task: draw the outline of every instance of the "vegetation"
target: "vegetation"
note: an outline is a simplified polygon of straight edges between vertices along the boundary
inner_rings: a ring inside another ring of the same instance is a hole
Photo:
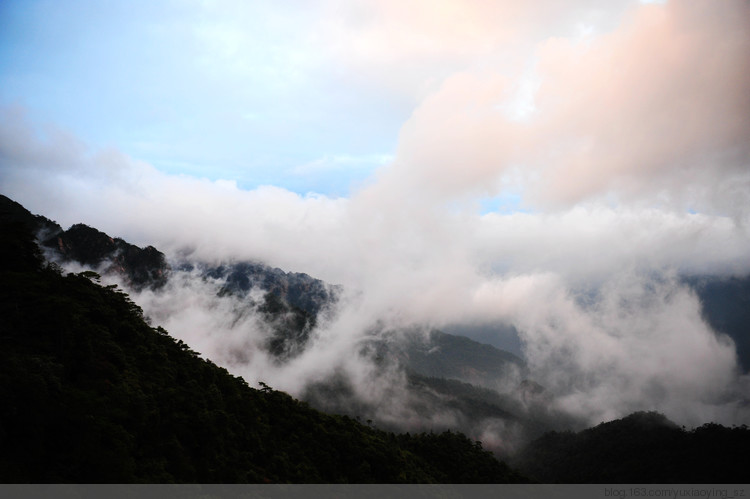
[[[27,226],[1,213],[3,240],[0,267],[0,436],[0,482],[200,482],[205,483],[228,482],[497,482],[517,481],[523,479],[473,441],[458,433],[398,435],[367,426],[347,417],[326,415],[262,383],[259,391],[201,356],[160,328],[153,328],[144,322],[141,309],[115,286],[102,287],[95,272],[63,275],[59,268],[45,263]]]
[[[391,346],[395,354],[407,357],[409,369],[421,376],[457,379],[474,384],[493,386],[499,381],[505,380],[513,373],[525,373],[524,363],[521,359],[512,354],[489,345],[477,342],[466,337],[453,335],[434,330],[427,336],[418,333],[406,334],[403,343]]]
[[[149,246],[143,249],[128,243],[120,238],[112,238],[100,231],[82,224],[75,224],[67,230],[56,234],[45,241],[44,245],[55,250],[63,260],[73,260],[87,266],[96,267],[106,261],[110,267],[108,270],[118,272],[134,288],[139,289],[145,287],[159,288],[166,283],[169,268],[164,255],[153,247]]]
[[[161,328],[151,328],[143,319],[143,311],[115,286],[101,286],[94,271],[63,275],[60,268],[45,261],[32,233],[55,245],[61,255],[95,264],[116,254],[113,264],[133,282],[157,288],[167,269],[162,253],[150,247],[143,250],[79,224],[66,231],[47,218],[35,216],[4,196],[0,197],[0,401],[0,482],[240,483],[244,482],[341,483],[524,482],[524,477],[486,451],[480,444],[457,432],[402,434],[380,430],[351,417],[325,414],[261,382],[258,390],[200,356]],[[514,457],[513,463],[523,475],[544,483],[746,483],[750,466],[750,430],[745,426],[728,428],[712,423],[687,431],[658,414],[641,412],[579,432],[555,431],[545,433]],[[458,424],[469,431],[490,420],[501,420],[513,433],[522,428],[526,437],[567,422],[556,414],[521,410],[514,399],[468,383],[496,379],[509,367],[524,369],[516,359],[491,350],[481,350],[469,340],[434,332],[429,343],[414,341],[399,350],[376,344],[372,349],[376,359],[411,359],[407,378],[415,409],[466,415]],[[257,309],[275,329],[268,348],[281,360],[303,346],[322,306],[334,297],[320,282],[302,274],[291,275],[242,264],[219,272],[222,278],[230,271],[225,292],[242,294],[262,275],[267,293]],[[748,300],[747,279],[698,284],[710,320],[739,335],[745,330],[740,305]],[[355,409],[352,414],[371,415],[375,408],[358,405],[344,377],[309,389],[308,397],[315,405]],[[526,379],[518,388],[531,397],[543,396],[543,388]]]
[[[524,474],[543,483],[746,483],[750,466],[750,430],[745,426],[729,428],[711,422],[688,432],[660,414],[653,412],[638,412],[619,420],[608,422],[580,432],[550,432],[530,444],[514,463]]]

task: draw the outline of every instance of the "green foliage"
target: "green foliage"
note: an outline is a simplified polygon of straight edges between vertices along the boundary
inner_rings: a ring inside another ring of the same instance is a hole
[[[143,322],[143,311],[116,287],[100,287],[93,272],[62,275],[59,270],[45,265],[27,230],[5,230],[7,260],[14,263],[0,268],[0,408],[0,482],[161,482],[326,482],[427,482],[456,481],[501,482],[519,478],[478,445],[459,435],[398,437],[343,416],[326,415],[263,383],[259,391],[193,352],[186,344]]]

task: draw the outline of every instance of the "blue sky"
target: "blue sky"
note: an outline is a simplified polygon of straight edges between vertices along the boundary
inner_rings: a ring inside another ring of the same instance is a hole
[[[701,321],[701,305],[677,275],[748,275],[750,267],[750,5],[746,0],[641,2],[636,0],[495,0],[323,0],[272,2],[235,0],[75,1],[3,1],[0,5],[0,192],[67,227],[80,221],[138,245],[154,245],[174,259],[185,255],[209,261],[255,260],[343,285],[353,293],[347,307],[323,332],[322,359],[303,358],[294,379],[308,379],[305,370],[356,358],[348,348],[384,319],[395,326],[466,327],[487,332],[502,324],[516,327],[525,357],[544,385],[558,391],[560,407],[601,420],[651,406],[680,421],[747,421],[747,406],[718,394],[747,393],[747,378],[738,379],[733,348]],[[186,338],[213,329],[191,319],[171,332]],[[597,288],[597,306],[582,307],[575,294]]]
[[[311,269],[340,283],[352,277],[319,263],[333,251],[330,240],[356,254],[367,244],[381,240],[385,259],[396,267],[416,265],[420,248],[453,246],[437,239],[460,237],[481,268],[535,271],[552,266],[555,272],[605,275],[613,260],[597,265],[587,258],[615,247],[631,248],[618,256],[630,262],[731,271],[746,268],[739,254],[750,215],[750,59],[750,22],[746,2],[671,2],[555,0],[478,2],[419,0],[407,4],[394,0],[329,0],[274,2],[215,0],[119,2],[3,1],[0,12],[0,189],[36,211],[73,223],[93,217],[90,223],[146,243],[186,244],[177,219],[187,215],[208,225],[204,230],[233,250],[211,246],[211,251],[241,252],[229,224],[216,226],[215,219],[235,217],[241,205],[256,226],[243,228],[269,244],[253,256]],[[714,235],[734,227],[726,255],[703,257],[692,239],[695,230]],[[638,248],[622,242],[602,220],[638,220]],[[321,242],[302,262],[278,248],[296,242],[301,232]],[[535,247],[527,247],[498,238],[488,227],[511,227],[503,237]],[[688,249],[678,259],[669,248],[677,243]],[[559,248],[548,255],[539,248]]]
[[[90,154],[113,149],[170,175],[231,181],[245,191],[269,184],[296,193],[348,198],[384,177],[411,190],[409,195],[474,207],[481,213],[569,209],[580,203],[603,203],[607,206],[642,205],[743,218],[745,160],[747,63],[742,60],[744,24],[736,19],[743,3],[732,0],[718,10],[707,3],[620,1],[609,2],[539,0],[520,6],[513,2],[416,1],[405,6],[397,2],[324,0],[281,2],[214,0],[122,2],[11,0],[0,5],[0,108],[25,117],[24,122],[37,136],[64,133]]]
[[[10,1],[0,6],[0,105],[21,105],[37,125],[52,124],[73,134],[92,148],[115,147],[166,172],[235,180],[246,189],[265,184],[282,185],[298,193],[313,191],[340,196],[348,193],[350,184],[366,177],[394,150],[400,123],[408,117],[409,108],[377,97],[377,90],[352,86],[324,67],[327,61],[295,61],[306,48],[303,37],[292,15],[285,25],[277,21],[288,13],[296,13],[299,5],[289,4],[277,13],[258,2],[217,10],[191,2],[100,2]],[[303,168],[314,163],[318,168]]]

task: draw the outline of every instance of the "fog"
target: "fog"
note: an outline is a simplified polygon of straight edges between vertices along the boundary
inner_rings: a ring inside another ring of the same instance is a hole
[[[305,352],[285,363],[274,362],[260,346],[270,332],[245,300],[216,296],[218,284],[177,271],[165,289],[132,294],[151,319],[204,355],[253,383],[260,380],[299,396],[309,384],[338,374],[348,380],[360,402],[376,408],[376,418],[384,423],[417,419],[403,373],[393,366],[378,365],[361,350],[371,336],[408,328],[513,326],[533,380],[546,388],[548,410],[593,424],[640,410],[658,410],[680,424],[750,423],[750,380],[739,370],[733,341],[711,329],[702,318],[700,300],[679,278],[684,275],[740,276],[750,274],[750,8],[746,2],[672,2],[629,8],[608,30],[582,39],[553,37],[533,43],[532,70],[508,74],[505,68],[455,69],[424,95],[401,128],[395,157],[347,197],[297,194],[276,186],[242,189],[233,181],[167,174],[114,148],[94,151],[72,135],[51,126],[40,133],[21,107],[4,109],[0,131],[0,190],[28,208],[68,226],[79,221],[138,245],[155,245],[174,263],[187,259],[209,263],[251,260],[343,285],[345,292],[335,309],[321,319]],[[516,118],[501,110],[514,103],[523,77],[539,81],[528,111]],[[520,204],[512,210],[482,213],[480,199],[522,192]],[[476,430],[487,440],[501,439],[513,432],[498,421]],[[450,425],[458,415],[435,412],[426,425]]]

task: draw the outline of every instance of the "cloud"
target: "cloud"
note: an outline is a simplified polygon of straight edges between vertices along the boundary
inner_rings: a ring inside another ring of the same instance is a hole
[[[358,169],[373,169],[389,163],[393,160],[393,156],[389,154],[375,154],[360,156],[345,154],[339,154],[337,155],[328,155],[296,167],[291,172],[296,175],[307,175],[311,173],[317,173],[331,171],[336,171],[343,172],[347,170]]]
[[[551,114],[543,137],[562,153],[552,165],[536,195],[554,202],[573,202],[610,190],[619,191],[625,198],[667,190],[672,195],[679,195],[704,186],[709,202],[718,203],[725,193],[727,179],[743,181],[746,187],[750,152],[747,145],[750,137],[750,63],[744,55],[750,47],[750,10],[746,2],[728,2],[720,7],[708,2],[672,2],[665,6],[641,8],[616,32],[603,36],[590,46],[575,45],[563,40],[552,40],[540,47],[538,68],[543,82],[537,97],[538,107]],[[736,208],[747,204],[743,197],[731,199],[731,206]]]
[[[254,348],[266,332],[251,315],[236,318],[237,303],[217,302],[213,287],[190,283],[168,295],[138,295],[156,320],[200,351],[280,388],[299,393],[305,383],[339,370],[352,379],[366,401],[386,403],[401,387],[398,374],[386,373],[374,383],[374,365],[355,353],[376,324],[392,327],[506,323],[515,326],[535,376],[552,391],[557,406],[592,421],[619,416],[630,410],[658,408],[680,422],[748,421],[740,406],[748,384],[738,373],[733,345],[710,330],[700,317],[700,303],[675,277],[679,274],[745,275],[750,271],[748,221],[749,90],[747,4],[697,2],[634,6],[621,22],[580,37],[569,21],[558,19],[554,1],[529,7],[498,4],[496,13],[471,3],[452,26],[457,4],[445,3],[424,19],[419,8],[401,10],[389,3],[365,4],[361,13],[344,9],[342,31],[324,32],[323,44],[357,35],[352,44],[327,47],[346,64],[345,79],[354,78],[352,69],[370,65],[362,78],[378,88],[391,85],[419,103],[401,129],[395,157],[348,198],[302,195],[272,185],[243,190],[236,182],[167,174],[113,149],[92,152],[73,136],[51,131],[40,136],[18,110],[3,114],[0,126],[0,190],[33,211],[56,219],[66,226],[80,221],[140,245],[153,244],[174,258],[187,257],[211,261],[253,259],[346,286],[348,293],[336,317],[320,325],[311,349],[281,369]],[[531,210],[525,213],[478,214],[478,199],[512,189]],[[509,114],[524,80],[538,81],[522,120]],[[239,34],[207,47],[231,58],[245,43]],[[558,38],[545,39],[531,24],[508,28],[518,19],[535,20],[558,31]],[[519,36],[526,52],[508,63],[500,46]],[[499,17],[508,20],[495,36],[485,37]],[[593,4],[582,2],[573,19],[580,21]],[[417,59],[424,60],[413,73],[397,71]],[[251,360],[234,357],[237,351],[256,352]],[[383,417],[396,417],[399,407],[390,404]],[[394,63],[391,74],[376,74]],[[441,59],[446,45],[455,48]],[[442,42],[439,32],[451,26]]]
[[[449,197],[495,188],[502,177],[517,166],[523,173],[525,201],[538,208],[568,207],[587,200],[640,201],[731,214],[741,219],[747,216],[750,155],[750,63],[745,55],[750,47],[750,17],[746,1],[717,4],[708,2],[671,2],[662,6],[642,6],[629,12],[617,29],[579,42],[566,38],[551,38],[538,44],[535,56],[535,76],[539,83],[531,118],[518,123],[500,111],[512,97],[513,84],[500,67],[454,73],[416,109],[401,131],[395,167],[399,181],[411,182]]]
[[[557,395],[556,404],[567,412],[587,418],[591,424],[604,421],[638,410],[658,410],[685,424],[695,425],[708,420],[745,421],[750,415],[745,405],[748,376],[738,377],[734,345],[729,338],[716,334],[703,322],[697,297],[669,273],[649,276],[630,271],[615,272],[597,291],[574,292],[555,274],[527,275],[487,282],[477,290],[473,301],[504,316],[520,331],[527,360],[537,380]]]
[[[310,349],[286,366],[278,367],[257,346],[268,333],[254,315],[238,315],[239,304],[216,299],[216,289],[196,281],[174,281],[168,293],[135,295],[149,315],[196,350],[246,376],[299,394],[307,382],[343,371],[368,401],[393,400],[398,386],[386,388],[385,381],[399,383],[397,374],[381,376],[378,390],[368,379],[375,376],[371,362],[356,353],[378,323],[386,328],[439,327],[449,324],[512,324],[517,330],[535,377],[555,394],[558,407],[591,420],[618,416],[639,408],[657,408],[679,421],[692,422],[707,418],[728,422],[747,420],[737,404],[742,399],[733,344],[716,336],[701,319],[699,301],[674,279],[675,271],[721,274],[747,274],[748,231],[726,217],[637,208],[579,207],[557,213],[485,215],[439,203],[430,191],[413,191],[413,185],[392,183],[387,169],[355,198],[334,200],[321,196],[301,196],[273,186],[244,191],[234,183],[165,174],[117,153],[69,155],[67,146],[59,146],[65,162],[46,161],[38,168],[27,158],[55,158],[57,143],[40,141],[29,132],[0,135],[15,146],[13,155],[4,152],[0,188],[35,212],[46,214],[68,225],[80,221],[139,244],[153,244],[176,258],[185,257],[208,260],[257,259],[290,271],[302,271],[334,283],[344,284],[349,292],[336,316],[320,325]],[[400,414],[396,405],[381,414],[386,420]]]
[[[745,259],[750,236],[745,226],[736,224],[731,218],[714,215],[683,213],[653,208],[623,207],[614,208],[598,205],[580,205],[566,211],[544,214],[520,213],[483,215],[477,228],[472,249],[477,261],[502,273],[554,272],[564,277],[571,285],[604,281],[616,270],[624,268],[645,269],[674,269],[685,274],[744,275],[750,271],[750,266]]]
[[[409,4],[388,0],[355,2],[328,1],[322,3],[325,14],[319,22],[320,43],[337,63],[345,68],[343,77],[359,82],[363,80],[412,105],[426,97],[438,87],[444,79],[457,72],[499,66],[504,71],[511,71],[524,64],[523,57],[533,49],[535,43],[549,36],[567,36],[576,32],[581,22],[605,30],[631,2],[625,1],[610,2],[606,11],[594,2],[586,0],[564,3],[546,0],[520,3],[511,1],[489,2],[467,2],[458,0],[418,1]]]

